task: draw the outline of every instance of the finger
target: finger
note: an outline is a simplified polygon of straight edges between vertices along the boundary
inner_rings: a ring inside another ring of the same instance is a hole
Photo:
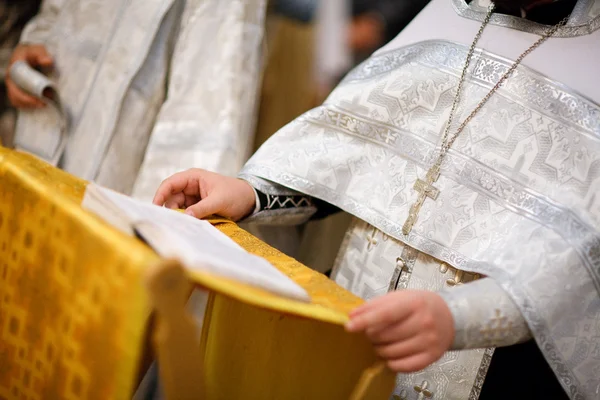
[[[169,199],[164,203],[164,207],[169,209],[172,210],[176,210],[184,208],[185,207],[180,206],[178,201],[176,200]]]
[[[375,346],[376,353],[381,357],[387,360],[405,358],[423,352],[427,350],[427,346],[419,336],[413,336],[407,340],[394,342],[389,344]]]
[[[185,207],[185,198],[186,196],[181,192],[179,192],[169,197],[166,201],[164,205],[166,208],[173,209],[180,209]]]
[[[429,354],[425,353],[418,353],[411,356],[393,360],[388,361],[387,366],[393,371],[397,373],[408,373],[420,371],[427,367],[431,364],[437,360],[432,358]]]
[[[53,59],[47,51],[45,47],[40,45],[35,45],[30,47],[26,54],[26,60],[30,65],[35,66],[49,67],[53,65]]]
[[[221,211],[220,202],[216,196],[209,196],[197,203],[191,206],[186,209],[186,214],[193,216],[199,219],[201,219],[211,215],[216,214]]]
[[[199,202],[202,199],[198,196],[190,195],[185,195],[184,208],[187,208]]]
[[[362,305],[354,309],[349,313],[350,317],[355,317],[361,314],[363,314],[367,311],[372,308],[370,304],[370,302],[367,302]]]
[[[381,327],[398,322],[408,317],[411,313],[411,307],[406,307],[398,306],[398,301],[388,296],[384,296],[388,298],[384,302],[378,301],[376,306],[370,307],[363,312],[355,316],[351,316],[351,320],[346,325],[346,329],[350,332],[359,332],[363,331],[369,327]]]
[[[46,106],[44,102],[29,94],[22,90],[10,80],[8,80],[5,82],[7,89],[7,94],[12,105],[17,108],[42,108]]]
[[[153,200],[153,204],[161,206],[164,205],[168,198],[177,193],[183,192],[187,187],[190,180],[188,171],[184,171],[175,174],[163,181],[160,185],[156,192]]]
[[[383,296],[370,301],[355,309],[350,312],[350,319],[353,320],[357,319],[359,316],[363,316],[368,314],[372,312],[383,304],[384,302],[378,299],[384,298],[389,301],[390,296]],[[383,326],[389,325],[388,323]]]
[[[374,298],[353,310],[350,312],[351,317],[359,315],[371,310],[375,309],[388,302],[391,297],[400,297],[402,294],[402,292],[395,292],[393,293],[389,293],[385,295]]]
[[[419,316],[415,314],[413,314],[406,319],[394,324],[381,327],[379,326],[371,327],[367,328],[366,333],[370,341],[376,345],[383,345],[398,341],[405,340],[418,334],[420,329]]]

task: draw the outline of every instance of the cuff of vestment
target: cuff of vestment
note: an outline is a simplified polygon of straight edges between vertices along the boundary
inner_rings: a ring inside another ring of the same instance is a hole
[[[507,346],[523,342],[531,338],[531,334],[526,322],[517,306],[503,289],[492,278],[484,278],[445,290],[439,293],[446,302],[454,318],[455,336],[451,350],[497,347]]]
[[[252,214],[240,222],[249,223],[254,223],[262,225],[281,226],[291,226],[300,225],[306,223],[317,211],[316,207],[304,207],[300,208],[288,208],[269,210],[263,210]]]
[[[289,226],[300,225],[307,222],[317,211],[317,208],[313,205],[302,207],[268,209],[266,209],[262,203],[261,198],[259,194],[259,190],[252,186],[255,197],[255,207],[252,213],[241,221],[239,222],[250,223],[254,223],[262,225],[283,226]]]
[[[252,216],[258,213],[261,209],[261,203],[260,198],[258,194],[258,192],[253,186],[252,188],[254,193],[255,199],[255,207],[251,215],[250,213],[250,216]]]

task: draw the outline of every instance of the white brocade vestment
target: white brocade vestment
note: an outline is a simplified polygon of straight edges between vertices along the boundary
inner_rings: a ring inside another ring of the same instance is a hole
[[[59,166],[66,171],[108,187],[144,199],[151,199],[160,181],[184,168],[199,167],[234,176],[247,159],[253,143],[257,98],[262,70],[262,48],[266,0],[85,0],[46,0],[40,13],[26,28],[21,41],[45,45],[55,62],[53,77],[68,120],[68,141]],[[51,136],[60,134],[59,119],[51,107],[42,110],[20,111],[16,135],[17,148],[37,154],[44,154],[42,147]]]
[[[597,83],[600,58],[600,0],[579,0],[566,26],[527,57],[468,124],[447,155],[435,186],[440,192],[436,200],[426,199],[413,230],[405,236],[401,228],[418,194],[412,189],[418,178],[424,179],[440,148],[440,142],[469,47],[487,11],[485,0],[435,0],[392,42],[350,73],[323,104],[278,131],[249,161],[240,175],[264,194],[280,196],[304,194],[337,206],[355,217],[338,256],[333,274],[336,282],[367,300],[392,290],[423,289],[440,292],[453,313],[456,335],[452,350],[423,371],[399,375],[393,399],[478,399],[495,346],[507,346],[533,338],[570,399],[600,399],[600,114],[600,87]],[[461,123],[520,54],[533,43],[547,27],[511,16],[494,14],[474,54],[454,123]],[[302,223],[302,208],[258,211],[249,220],[266,223]]]

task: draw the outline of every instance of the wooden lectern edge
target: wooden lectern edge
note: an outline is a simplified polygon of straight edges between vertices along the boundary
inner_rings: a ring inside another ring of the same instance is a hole
[[[157,320],[155,331],[152,337],[159,364],[159,370],[165,398],[169,400],[190,399],[205,399],[203,380],[204,357],[202,353],[201,336],[195,323],[186,308],[186,302],[194,285],[188,278],[181,263],[173,259],[166,259],[158,262],[151,266],[146,273],[145,280],[151,303],[156,314]],[[352,393],[350,400],[386,400],[392,392],[395,381],[395,374],[388,369],[385,361],[380,360],[364,371]]]
[[[165,398],[169,400],[201,399],[205,398],[203,380],[204,358],[202,352],[198,328],[193,318],[189,315],[186,305],[192,288],[192,284],[187,277],[181,263],[177,260],[167,259],[153,264],[146,272],[145,281],[151,304],[156,315],[156,325],[152,337],[159,368],[159,373]]]
[[[353,391],[349,400],[388,400],[392,393],[395,385],[396,374],[391,371],[384,360],[380,360],[365,370],[362,375]]]
[[[225,295],[239,301],[259,308],[277,312],[284,314],[301,318],[308,318],[335,325],[342,326],[349,320],[349,316],[345,312],[329,309],[323,306],[286,298],[263,289],[259,288],[217,275],[198,271],[191,271],[187,270],[186,273],[193,284],[200,288],[213,292]]]

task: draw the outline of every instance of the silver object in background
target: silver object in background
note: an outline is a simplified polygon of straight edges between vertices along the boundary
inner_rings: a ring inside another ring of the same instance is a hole
[[[15,146],[16,148],[33,154],[55,166],[57,166],[64,151],[67,140],[68,130],[68,120],[67,115],[62,105],[54,82],[46,76],[32,67],[24,61],[18,61],[13,64],[10,69],[10,78],[19,88],[41,100],[48,105],[45,109],[19,110],[22,113],[38,113],[42,117],[47,119],[49,125],[57,126],[56,130],[42,137],[35,132],[26,132],[22,135],[15,136]],[[28,140],[28,135],[32,135],[36,137],[35,141]]]

